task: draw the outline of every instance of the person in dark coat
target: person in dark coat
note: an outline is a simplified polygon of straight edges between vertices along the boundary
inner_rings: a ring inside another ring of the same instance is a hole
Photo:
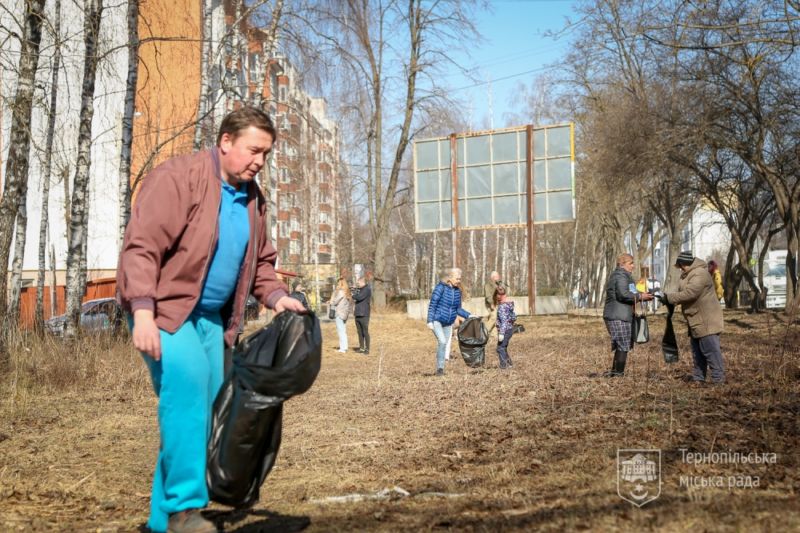
[[[354,315],[359,341],[359,348],[355,351],[365,354],[369,354],[370,340],[368,327],[370,315],[371,297],[371,288],[366,284],[366,280],[362,277],[357,280],[357,289],[353,294],[353,299],[355,303],[355,308]]]
[[[293,292],[289,296],[301,302],[306,311],[310,311],[311,310],[307,299],[305,293],[305,289],[301,281],[298,280],[293,283]]]
[[[617,257],[617,267],[610,275],[605,290],[606,296],[603,316],[605,324],[611,338],[614,354],[612,369],[604,374],[605,377],[623,377],[628,353],[631,349],[632,326],[634,307],[635,302],[653,300],[653,294],[637,292],[635,284],[631,274],[634,268],[634,260],[630,254],[622,254]]]

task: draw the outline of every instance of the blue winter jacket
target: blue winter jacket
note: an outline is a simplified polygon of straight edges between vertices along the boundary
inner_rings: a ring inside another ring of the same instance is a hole
[[[471,315],[461,307],[461,290],[443,282],[439,282],[434,289],[430,299],[427,318],[427,323],[438,322],[443,326],[448,326],[454,323],[457,315],[467,318]]]

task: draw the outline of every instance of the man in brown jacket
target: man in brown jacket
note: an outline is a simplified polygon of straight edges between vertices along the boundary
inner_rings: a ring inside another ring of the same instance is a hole
[[[720,334],[723,330],[723,318],[722,309],[716,296],[713,279],[709,273],[705,262],[692,256],[691,252],[685,250],[679,254],[675,266],[682,271],[677,292],[664,293],[659,296],[665,304],[681,305],[683,314],[688,323],[694,362],[692,381],[703,382],[706,378],[706,370],[710,367],[712,382],[717,383],[724,383],[725,376],[724,365],[720,347]]]
[[[117,270],[118,299],[132,317],[132,340],[148,365],[159,404],[160,449],[153,481],[148,527],[153,531],[209,533],[218,529],[198,512],[210,502],[206,485],[206,450],[213,403],[223,379],[223,345],[233,346],[238,335],[248,297],[252,292],[264,305],[277,311],[304,311],[302,303],[289,297],[274,271],[276,252],[268,239],[265,224],[265,199],[254,180],[274,144],[276,133],[270,117],[256,108],[244,107],[223,118],[215,148],[171,159],[154,169],[144,180],[127,227]]]

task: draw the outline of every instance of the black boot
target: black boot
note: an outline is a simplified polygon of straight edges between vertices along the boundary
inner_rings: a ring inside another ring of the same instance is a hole
[[[605,373],[604,372],[604,377],[620,377],[624,376],[624,371],[626,363],[627,357],[627,352],[620,350],[616,350],[615,352],[611,370]]]

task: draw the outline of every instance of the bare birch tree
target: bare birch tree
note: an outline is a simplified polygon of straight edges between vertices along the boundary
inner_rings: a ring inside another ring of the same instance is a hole
[[[45,0],[25,0],[24,5],[24,25],[22,34],[16,93],[14,98],[10,134],[9,152],[7,157],[3,195],[0,201],[0,265],[4,272],[7,268],[14,224],[20,206],[26,201],[25,194],[27,189],[29,158],[31,139],[30,127],[32,114],[36,72],[38,64]],[[0,278],[0,327],[4,331],[8,331],[7,308],[7,276],[3,274]],[[8,360],[5,335],[0,335],[0,368],[5,367]]]
[[[77,159],[71,201],[67,263],[66,288],[66,319],[65,336],[72,337],[76,335],[79,322],[82,300],[85,290],[86,252],[89,212],[88,197],[91,163],[92,123],[94,112],[93,104],[98,60],[98,42],[103,9],[103,0],[84,0],[84,71],[81,96]]]
[[[138,78],[138,62],[139,40],[138,28],[139,16],[139,0],[128,0],[127,9],[128,51],[128,67],[123,115],[122,120],[122,133],[119,172],[119,226],[118,235],[119,247],[121,248],[126,226],[130,217],[131,205],[131,164],[136,90]]]
[[[55,130],[55,124],[58,94],[58,87],[59,73],[61,66],[61,0],[55,0],[55,13],[52,25],[54,48],[53,60],[51,68],[51,80],[49,104],[47,114],[47,130],[44,151],[44,162],[41,175],[42,186],[41,215],[39,230],[38,255],[38,269],[36,299],[34,315],[34,327],[40,330],[44,321],[44,294],[46,262],[45,258],[48,238],[50,185],[52,177],[52,158]],[[55,278],[52,283],[55,284]]]

